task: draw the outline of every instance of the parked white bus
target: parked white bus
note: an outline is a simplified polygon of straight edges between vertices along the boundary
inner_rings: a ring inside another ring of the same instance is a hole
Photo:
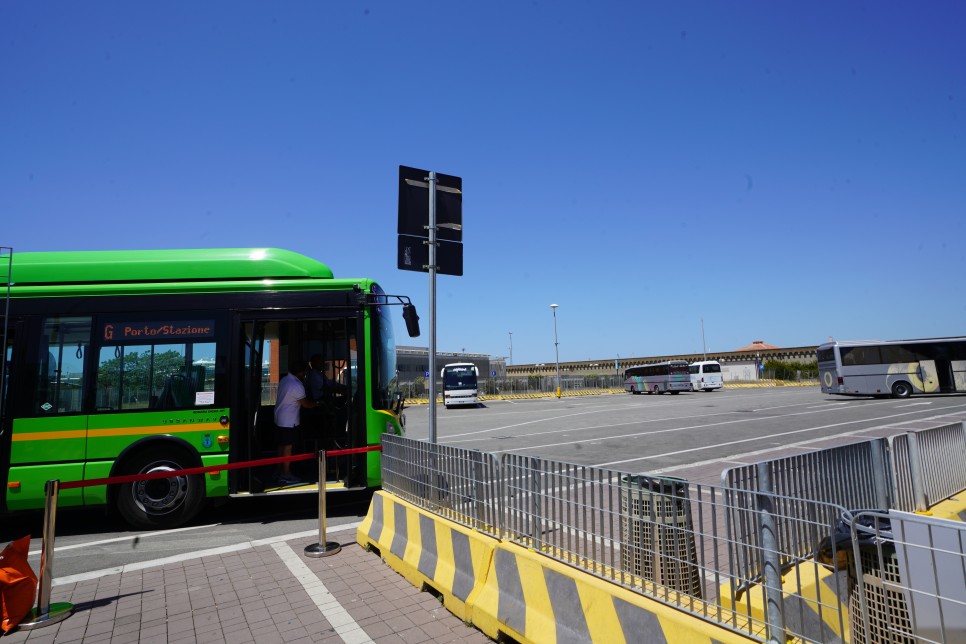
[[[914,394],[935,393],[966,393],[966,337],[889,341],[850,341],[825,343],[817,348],[817,358],[822,392],[829,394],[906,397]]]
[[[441,371],[441,375],[443,382],[443,400],[445,408],[461,405],[478,405],[478,369],[473,363],[452,363],[444,366]]]
[[[689,364],[691,387],[693,391],[713,391],[723,387],[723,379],[721,373],[721,365],[716,361],[700,361]]]
[[[663,393],[669,391],[673,394],[690,390],[689,371],[688,363],[684,361],[668,361],[659,363],[627,368],[624,373],[625,379],[625,391],[635,394],[646,393]]]

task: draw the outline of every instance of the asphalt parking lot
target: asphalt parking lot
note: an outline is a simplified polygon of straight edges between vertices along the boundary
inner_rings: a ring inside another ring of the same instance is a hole
[[[768,454],[795,449],[808,449],[888,434],[891,426],[966,411],[966,396],[927,396],[901,400],[833,397],[822,394],[817,387],[727,388],[714,392],[649,395],[614,394],[485,402],[474,408],[437,408],[437,442],[495,453],[513,451],[569,462],[638,472],[669,473],[697,466],[764,460]],[[428,438],[428,406],[407,407],[407,437],[419,439]]]

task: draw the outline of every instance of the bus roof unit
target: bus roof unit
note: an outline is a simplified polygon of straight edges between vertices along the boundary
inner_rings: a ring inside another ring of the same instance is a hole
[[[11,281],[16,286],[58,284],[160,282],[179,281],[212,281],[265,279],[276,280],[299,279],[333,279],[333,273],[327,265],[295,252],[273,248],[221,248],[213,249],[110,251],[28,252],[14,254]]]

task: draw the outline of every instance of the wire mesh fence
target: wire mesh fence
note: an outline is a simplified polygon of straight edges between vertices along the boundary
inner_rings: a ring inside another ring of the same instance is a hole
[[[734,495],[719,486],[511,454],[499,457],[475,451],[390,436],[383,446],[384,488],[405,500],[454,521],[508,541],[515,542],[580,570],[751,637],[765,639],[769,633],[784,632],[805,641],[824,642],[844,628],[839,595],[846,595],[844,577],[832,574],[812,557],[824,539],[831,551],[829,560],[838,558],[837,543],[827,539],[844,509],[801,500],[779,503],[774,495],[754,494]],[[807,578],[828,577],[815,597],[799,591],[800,611],[768,612],[768,604],[782,603],[782,574],[808,568]],[[807,549],[798,541],[751,539],[733,529],[739,525],[810,537]],[[747,561],[774,562],[773,566],[749,566]],[[770,522],[762,520],[762,507],[769,506]],[[838,630],[820,626],[827,623],[839,623]]]
[[[873,567],[868,550],[855,550],[855,516],[892,499],[889,479],[893,471],[905,471],[881,439],[725,470],[719,486],[509,453],[499,455],[391,436],[384,439],[383,474],[385,489],[418,506],[489,535],[521,545],[580,570],[755,639],[794,639],[805,642],[860,641],[903,641],[895,635],[914,632],[914,618],[892,625],[885,632],[876,624],[884,618],[868,614],[883,587],[861,582],[864,570]],[[930,557],[960,566],[960,583],[966,576],[961,559],[966,530],[958,523],[958,547],[918,545]],[[927,445],[957,446],[959,425],[917,433]],[[936,586],[921,595],[949,610],[959,605]],[[907,600],[912,590],[890,577],[891,591],[880,601],[897,603],[895,592]],[[928,475],[958,476],[956,464]],[[877,566],[889,570],[888,556],[878,553]],[[948,628],[937,641],[958,641]],[[854,612],[865,602],[865,615]]]

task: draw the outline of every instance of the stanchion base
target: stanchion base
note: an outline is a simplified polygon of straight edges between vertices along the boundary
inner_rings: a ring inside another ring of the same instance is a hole
[[[326,542],[325,544],[319,543],[312,544],[304,548],[304,554],[309,557],[317,558],[324,557],[336,554],[341,551],[341,545],[336,542]]]
[[[24,621],[18,624],[18,628],[24,630],[30,630],[46,626],[57,623],[65,619],[71,615],[73,611],[73,604],[65,602],[54,603],[49,605],[47,613],[42,615],[38,615],[36,607],[32,609]]]

